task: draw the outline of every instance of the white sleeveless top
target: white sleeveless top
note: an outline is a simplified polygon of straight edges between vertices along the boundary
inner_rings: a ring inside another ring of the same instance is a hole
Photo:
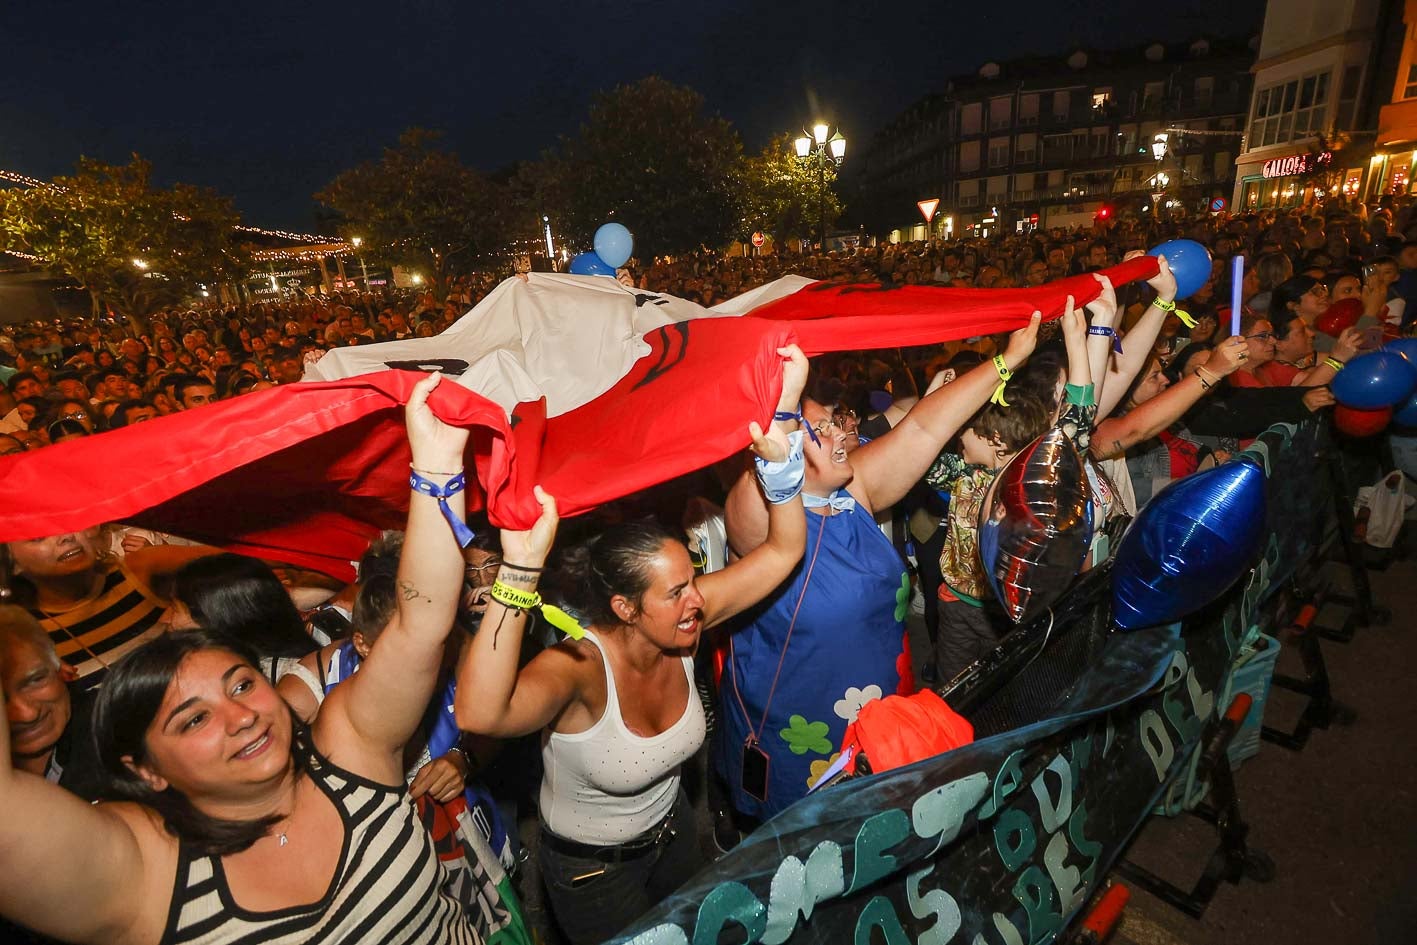
[[[543,743],[543,773],[539,802],[542,824],[554,834],[576,842],[607,846],[623,843],[645,834],[671,813],[680,788],[679,766],[699,749],[706,735],[705,716],[694,685],[692,659],[682,658],[688,689],[687,705],[682,716],[665,731],[648,739],[634,734],[624,725],[609,655],[589,629],[584,635],[600,650],[606,677],[606,707],[601,717],[586,731],[574,734],[550,733]]]

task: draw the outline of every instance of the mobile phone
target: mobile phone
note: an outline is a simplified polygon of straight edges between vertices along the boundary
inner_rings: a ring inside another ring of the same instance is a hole
[[[1383,330],[1381,326],[1375,326],[1362,329],[1363,339],[1359,349],[1366,351],[1372,351],[1382,347],[1384,341]]]
[[[1376,268],[1371,264],[1365,264],[1362,268],[1363,280],[1365,283],[1372,279]]]
[[[755,741],[749,740],[743,746],[741,772],[741,784],[745,793],[761,801],[767,800],[770,759]]]

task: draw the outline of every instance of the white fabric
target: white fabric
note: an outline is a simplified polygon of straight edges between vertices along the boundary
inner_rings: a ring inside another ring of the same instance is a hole
[[[702,562],[701,572],[707,574],[723,569],[728,563],[728,551],[724,509],[702,497],[694,497],[687,503],[685,513],[685,529],[691,554],[698,556],[697,560]]]
[[[681,717],[665,731],[648,739],[634,734],[624,725],[609,656],[592,631],[584,634],[601,652],[606,678],[606,708],[601,717],[586,731],[573,734],[551,733],[544,742],[542,752],[544,771],[540,789],[539,806],[543,825],[553,833],[576,842],[607,846],[623,843],[645,834],[669,815],[679,794],[680,766],[698,750],[706,735],[705,716],[694,685],[692,659],[682,659],[688,688],[686,709]]]
[[[1417,500],[1406,495],[1406,476],[1395,472],[1374,484],[1360,488],[1355,502],[1355,514],[1364,508],[1370,509],[1364,540],[1371,547],[1387,549],[1392,547],[1403,524],[1406,512]]]
[[[469,365],[455,381],[502,406],[509,415],[518,403],[546,398],[548,417],[567,413],[608,391],[651,349],[642,336],[669,325],[699,318],[736,317],[764,303],[792,294],[813,280],[789,275],[709,309],[677,297],[629,288],[610,278],[532,273],[524,280],[514,277],[505,281],[439,336],[335,349],[307,368],[303,380],[333,380],[387,369],[392,360],[434,365],[440,359],[458,359]]]

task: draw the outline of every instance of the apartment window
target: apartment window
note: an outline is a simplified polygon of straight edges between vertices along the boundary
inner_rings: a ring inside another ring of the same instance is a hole
[[[959,168],[961,172],[970,172],[977,171],[980,166],[980,141],[963,141],[960,146],[960,163]]]
[[[1161,105],[1164,92],[1164,81],[1147,82],[1144,87],[1142,109],[1147,110],[1159,107]]]
[[[1019,101],[1019,107],[1018,124],[1024,126],[1034,126],[1038,123],[1039,103],[1039,94],[1021,94]]]
[[[1204,76],[1196,79],[1194,83],[1194,94],[1196,107],[1202,110],[1210,108],[1213,102],[1214,94],[1214,77]]]
[[[1216,181],[1231,179],[1234,175],[1234,159],[1231,153],[1227,151],[1220,151],[1215,154],[1213,159],[1214,177]]]
[[[1052,114],[1055,121],[1060,122],[1067,121],[1070,116],[1070,93],[1065,90],[1053,92]]]
[[[1031,164],[1037,161],[1038,136],[1032,132],[1018,135],[1014,156],[1015,162],[1021,164]]]
[[[991,207],[1007,203],[1008,199],[1008,179],[1006,175],[997,177],[989,177],[987,185],[987,191],[986,204]]]
[[[1009,165],[1010,155],[1009,138],[1004,137],[991,138],[989,142],[989,167],[1003,167]]]
[[[1417,63],[1409,66],[1404,84],[1404,89],[1402,95],[1402,99],[1417,98]],[[1355,67],[1348,67],[1352,69]]]
[[[1345,67],[1339,88],[1338,105],[1333,124],[1338,129],[1350,129],[1354,127],[1357,98],[1363,70],[1361,65],[1350,65]],[[1409,71],[1404,98],[1417,97],[1417,87],[1414,87],[1414,79]]]
[[[1018,202],[1025,202],[1033,200],[1035,196],[1032,185],[1034,174],[1021,174],[1014,177],[1013,186],[1013,201]]]
[[[979,134],[981,130],[982,118],[982,105],[978,103],[970,103],[965,105],[961,111],[961,135],[965,136]]]
[[[1111,88],[1098,88],[1093,91],[1091,98],[1092,109],[1096,112],[1104,111],[1110,104],[1112,100],[1112,92]]]
[[[1251,146],[1256,148],[1305,138],[1321,130],[1329,91],[1329,73],[1325,71],[1307,76],[1261,90],[1256,96],[1250,135]]]
[[[976,179],[972,180],[964,180],[959,182],[959,202],[962,207],[973,207],[979,205],[979,180]]]
[[[1104,127],[1091,129],[1089,148],[1089,155],[1094,158],[1105,157],[1109,155],[1111,148],[1111,140],[1109,128]]]
[[[989,126],[992,131],[1009,127],[1011,123],[1011,99],[1008,95],[991,99],[989,109]]]
[[[1045,162],[1050,163],[1068,161],[1071,157],[1071,137],[1066,134],[1044,135],[1043,142],[1043,157]]]

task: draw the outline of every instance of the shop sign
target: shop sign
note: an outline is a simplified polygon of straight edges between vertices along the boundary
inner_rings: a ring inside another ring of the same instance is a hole
[[[1267,179],[1299,175],[1308,173],[1322,166],[1332,163],[1333,155],[1330,150],[1317,153],[1306,153],[1268,160],[1263,165],[1263,176]]]

